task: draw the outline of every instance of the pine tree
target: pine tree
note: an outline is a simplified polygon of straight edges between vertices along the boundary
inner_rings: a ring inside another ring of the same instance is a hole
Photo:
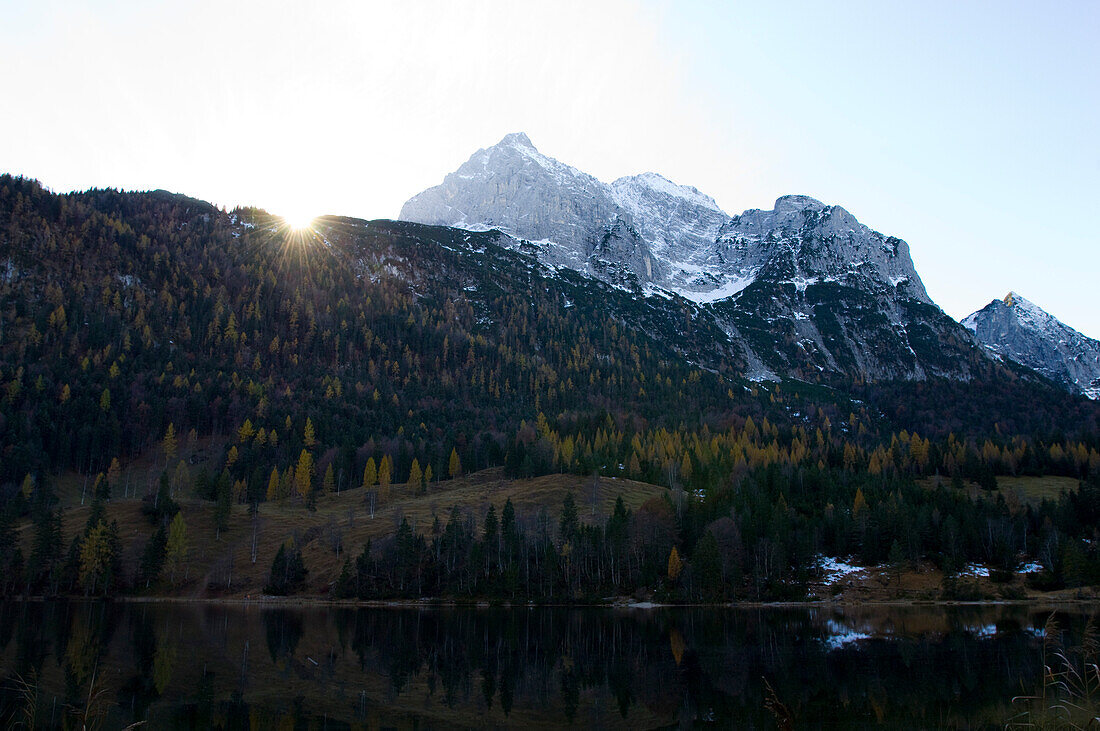
[[[292,593],[303,583],[308,572],[304,565],[300,549],[292,539],[281,545],[272,563],[268,585],[264,588],[265,593],[276,595],[287,595]]]
[[[146,589],[157,580],[162,570],[166,557],[166,550],[167,534],[162,524],[156,530],[148,540],[144,549],[139,567],[139,581],[144,583]]]
[[[187,527],[182,512],[177,512],[170,525],[165,546],[165,560],[169,567],[171,582],[175,587],[179,573],[185,566],[189,550],[187,534]]]
[[[0,511],[0,597],[6,597],[14,594],[18,589],[23,579],[23,555],[15,528],[15,521],[8,511]]]
[[[227,528],[231,511],[231,494],[233,489],[229,473],[223,471],[217,482],[215,510],[214,511],[214,519],[216,531],[216,540],[220,539],[220,532]]]
[[[559,522],[559,539],[563,544],[572,540],[577,534],[579,527],[578,515],[575,501],[572,492],[568,492],[564,500]]]
[[[113,531],[104,520],[100,520],[87,534],[82,541],[80,551],[79,581],[84,588],[86,594],[108,593],[112,578],[112,568],[117,559],[117,530]]]
[[[709,531],[705,531],[703,536],[697,541],[692,558],[692,569],[700,594],[705,598],[716,598],[722,594],[722,568],[719,547],[715,536]]]

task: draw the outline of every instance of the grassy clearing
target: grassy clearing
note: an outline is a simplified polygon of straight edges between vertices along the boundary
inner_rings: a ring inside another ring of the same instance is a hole
[[[1019,501],[1037,504],[1044,499],[1057,500],[1063,492],[1072,492],[1078,489],[1079,481],[1075,478],[1055,476],[1025,476],[1019,477],[997,475],[998,490],[1008,495],[1012,493]],[[942,477],[928,477],[917,482],[929,489],[940,485],[950,486],[952,480]],[[983,492],[976,482],[965,481],[963,486],[974,499]]]
[[[510,497],[522,524],[532,525],[539,511],[545,507],[555,525],[566,493],[573,492],[582,521],[604,521],[620,495],[631,510],[666,491],[660,486],[614,478],[595,478],[566,474],[510,481],[498,467],[457,479],[434,483],[423,493],[406,485],[391,486],[387,499],[376,502],[373,519],[370,514],[367,490],[360,488],[318,497],[316,511],[309,511],[298,500],[261,504],[254,522],[245,505],[234,505],[228,529],[219,533],[214,524],[214,503],[177,496],[187,527],[191,554],[184,581],[174,594],[190,597],[255,595],[261,592],[274,555],[285,540],[297,536],[303,547],[303,556],[309,572],[309,593],[324,594],[336,579],[345,558],[357,556],[367,539],[377,540],[393,534],[404,517],[419,532],[429,532],[436,516],[444,523],[455,508],[472,516],[479,524],[491,503],[499,512]],[[140,498],[114,499],[107,507],[108,518],[117,521],[123,545],[123,563],[126,576],[133,576],[153,527],[141,513]],[[67,545],[83,528],[90,510],[90,499],[80,506],[80,485],[73,479],[65,486],[63,533]],[[24,553],[29,556],[33,532],[29,522],[20,527]],[[151,464],[135,480],[160,472]],[[333,547],[339,542],[344,547],[338,553]]]
[[[1004,477],[998,476],[998,488],[1004,491],[1015,491],[1022,499],[1039,504],[1044,499],[1057,500],[1063,492],[1075,492],[1079,486],[1079,481],[1075,478],[1051,476],[1041,477]]]

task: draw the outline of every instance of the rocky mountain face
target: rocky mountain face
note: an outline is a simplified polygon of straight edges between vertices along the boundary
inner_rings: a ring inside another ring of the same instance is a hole
[[[496,228],[507,235],[502,244],[533,255],[547,267],[571,269],[646,298],[684,298],[696,307],[696,321],[703,317],[726,334],[726,342],[716,346],[754,378],[843,376],[874,380],[920,380],[933,375],[967,379],[985,357],[971,335],[930,301],[903,240],[873,231],[840,206],[830,206],[807,196],[781,196],[770,211],[752,209],[731,218],[709,197],[692,187],[678,185],[654,173],[625,177],[608,184],[538,152],[524,134],[510,134],[495,146],[479,151],[440,184],[411,198],[402,208],[400,219],[477,230]]]
[[[987,306],[964,319],[961,323],[974,333],[980,341],[998,354],[1029,367],[1062,384],[1072,391],[1083,393],[1091,399],[1100,399],[1100,342],[1080,333],[1014,292],[1010,292],[1003,300],[994,300]]]

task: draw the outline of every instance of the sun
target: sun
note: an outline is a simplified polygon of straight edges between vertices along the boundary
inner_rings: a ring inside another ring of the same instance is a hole
[[[284,220],[289,227],[296,231],[311,229],[315,220],[316,216],[300,210],[287,212],[284,216]]]

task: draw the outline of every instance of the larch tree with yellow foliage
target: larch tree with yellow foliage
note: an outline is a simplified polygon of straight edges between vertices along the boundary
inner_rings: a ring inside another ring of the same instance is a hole
[[[303,449],[295,469],[295,487],[299,496],[304,499],[308,498],[312,489],[312,480],[314,472],[314,461],[311,453],[307,450]]]
[[[273,501],[280,497],[279,492],[280,478],[278,468],[273,468],[269,478],[269,480],[265,496],[267,501]]]
[[[449,476],[453,479],[459,477],[462,473],[462,464],[456,448],[452,448],[452,451],[449,460],[448,470]]]
[[[162,441],[161,446],[165,461],[165,468],[168,464],[176,455],[178,446],[178,442],[175,428],[173,423],[169,423]]]
[[[861,488],[858,487],[853,501],[852,513],[853,517],[858,517],[861,512],[865,511],[868,507],[868,505]]]
[[[670,552],[668,561],[667,572],[669,580],[675,582],[679,577],[683,569],[683,562],[677,549],[674,545]]]
[[[303,443],[306,449],[312,449],[316,446],[317,442],[315,434],[315,429],[311,419],[308,416],[307,418],[303,433]]]

